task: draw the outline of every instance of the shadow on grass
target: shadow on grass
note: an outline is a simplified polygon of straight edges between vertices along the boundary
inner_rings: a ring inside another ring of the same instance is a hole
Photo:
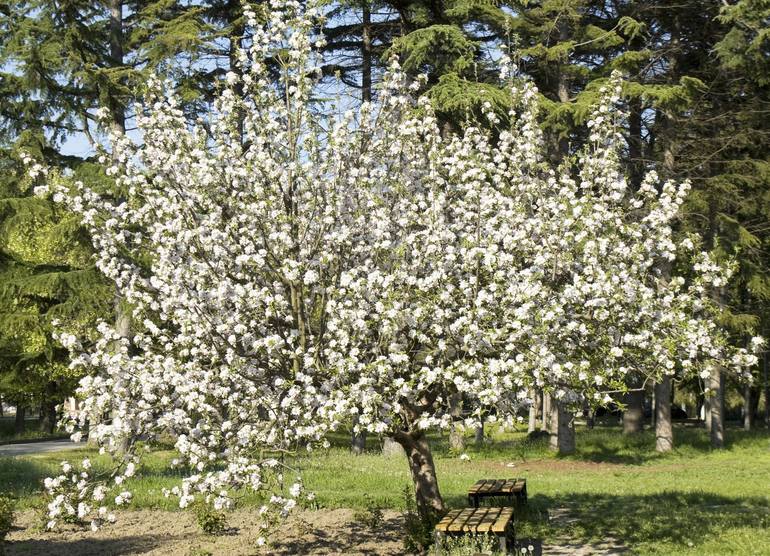
[[[0,490],[16,498],[21,498],[42,492],[42,480],[56,471],[55,466],[44,464],[28,458],[2,457],[0,463]]]
[[[151,535],[144,535],[140,536],[128,536],[109,539],[81,538],[69,540],[35,539],[11,542],[6,543],[5,556],[43,554],[48,554],[60,556],[95,556],[133,554],[142,554],[158,548],[171,539],[168,535],[161,538]]]
[[[654,431],[648,430],[632,435],[623,435],[616,429],[597,429],[578,432],[577,452],[564,458],[575,460],[589,461],[597,463],[610,463],[632,465],[639,465],[663,460],[671,456],[667,454],[662,454],[654,451],[655,441]],[[680,425],[674,428],[675,455],[691,455],[695,457],[713,452],[707,431],[696,427]],[[753,445],[770,440],[767,430],[744,431],[738,428],[731,428],[726,432],[724,449],[729,450],[735,448],[749,448]]]
[[[766,536],[770,522],[770,501],[763,497],[731,497],[699,492],[665,491],[657,494],[643,495],[623,495],[566,493],[558,497],[539,495],[532,496],[526,506],[517,511],[517,533],[526,536],[544,538],[550,542],[560,537],[587,543],[598,543],[613,538],[623,545],[634,548],[647,544],[679,545],[683,548],[699,545],[732,529],[749,529]]]

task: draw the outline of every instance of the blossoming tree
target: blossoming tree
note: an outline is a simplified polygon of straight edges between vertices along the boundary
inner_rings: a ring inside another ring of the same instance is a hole
[[[275,492],[261,514],[287,513],[305,493],[298,479],[290,489],[279,489],[291,469],[281,456],[323,442],[326,432],[353,420],[358,428],[394,437],[407,451],[419,509],[426,516],[444,509],[425,431],[450,425],[453,395],[462,394],[478,402],[470,421],[512,418],[533,384],[550,390],[564,407],[582,395],[600,404],[622,389],[629,368],[653,378],[677,369],[696,373],[716,364],[740,369],[755,362],[747,352],[733,350],[712,322],[708,290],[725,275],[701,253],[691,281],[661,272],[659,263],[695,247],[691,239],[675,244],[671,226],[687,187],[665,184],[660,193],[653,174],[636,196],[628,192],[620,172],[614,127],[618,84],[611,85],[593,120],[591,143],[577,163],[554,169],[547,166],[536,116],[536,90],[511,81],[512,127],[497,138],[471,124],[458,136],[442,136],[428,101],[412,99],[411,85],[394,64],[375,105],[366,102],[358,112],[340,114],[312,98],[317,66],[312,47],[315,11],[291,0],[276,1],[265,26],[249,13],[249,24],[258,28],[249,52],[242,53],[243,79],[230,75],[212,115],[190,129],[174,98],[156,84],[136,120],[143,133],[138,146],[124,136],[112,137],[111,172],[122,195],[111,198],[35,166],[44,184],[40,189],[80,213],[93,236],[102,272],[113,281],[132,308],[137,333],[126,339],[105,323],[95,344],[83,345],[71,335],[60,338],[93,373],[81,382],[82,409],[74,419],[81,428],[92,416],[113,416],[92,426],[92,435],[117,461],[107,476],[91,476],[86,461],[77,469],[67,462],[60,476],[49,479],[51,527],[61,517],[91,518],[94,528],[109,517],[108,492],[118,506],[131,499],[123,484],[140,462],[135,439],[151,440],[170,432],[189,474],[174,491],[183,507],[200,498],[218,508],[230,505],[235,490],[248,488]],[[278,87],[270,80],[266,59],[275,60],[281,69]]]

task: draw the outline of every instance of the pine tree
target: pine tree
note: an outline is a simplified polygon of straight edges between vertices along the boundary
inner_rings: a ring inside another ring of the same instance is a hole
[[[45,200],[33,197],[18,156],[22,151],[76,177],[81,174],[99,174],[98,165],[60,152],[65,139],[79,134],[95,144],[101,131],[96,124],[95,108],[108,108],[112,129],[123,130],[131,115],[127,108],[148,72],[165,71],[183,87],[187,86],[177,62],[186,48],[194,57],[203,39],[199,8],[168,2],[124,2],[117,0],[57,3],[44,0],[33,0],[4,5],[0,13],[0,160],[4,170],[0,206],[0,392],[23,403],[38,402],[46,407],[44,426],[50,430],[55,422],[52,407],[72,390],[75,378],[67,369],[66,355],[52,335],[54,319],[65,327],[94,326],[96,317],[109,318],[114,295],[100,278],[91,261],[89,240],[71,217]]]

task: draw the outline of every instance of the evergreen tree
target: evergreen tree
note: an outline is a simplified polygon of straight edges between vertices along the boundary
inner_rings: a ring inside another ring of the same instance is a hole
[[[178,60],[185,49],[193,53],[201,45],[203,25],[198,20],[199,8],[164,1],[148,2],[53,2],[46,0],[31,0],[3,5],[0,14],[0,160],[4,171],[0,197],[0,391],[22,403],[34,401],[46,406],[44,427],[51,429],[55,420],[52,407],[73,389],[74,380],[67,368],[66,355],[52,335],[52,321],[59,320],[65,328],[94,326],[96,317],[108,318],[114,295],[98,277],[91,261],[89,241],[73,218],[47,201],[33,197],[18,156],[22,151],[59,169],[77,175],[99,173],[98,165],[61,153],[63,142],[74,136],[86,137],[93,145],[97,140],[96,107],[108,108],[111,129],[123,131],[131,115],[127,108],[148,72],[165,71],[185,88],[186,82],[180,76]]]

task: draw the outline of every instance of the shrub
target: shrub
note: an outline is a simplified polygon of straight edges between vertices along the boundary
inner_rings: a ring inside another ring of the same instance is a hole
[[[227,528],[227,520],[224,512],[216,510],[208,504],[204,502],[199,502],[194,505],[194,513],[198,524],[200,528],[205,534],[212,535],[218,535],[224,533]]]
[[[454,538],[451,537],[443,539],[441,547],[435,547],[433,554],[436,556],[475,556],[480,554],[497,556],[501,554],[497,548],[497,542],[495,538],[488,535],[467,535]]]
[[[364,494],[365,504],[365,508],[354,513],[354,521],[361,523],[367,527],[374,530],[378,529],[382,524],[384,520],[383,512],[379,505],[375,503],[373,499],[366,493]]]
[[[405,550],[409,553],[423,553],[429,549],[433,541],[433,531],[436,524],[439,520],[441,516],[434,514],[426,516],[421,516],[417,508],[415,497],[410,486],[406,485],[403,491],[405,505],[405,509],[403,514],[404,520],[404,539],[403,539]]]
[[[14,519],[14,514],[15,504],[13,499],[9,496],[4,494],[0,494],[0,554],[4,553],[3,548],[6,535],[10,532]]]

